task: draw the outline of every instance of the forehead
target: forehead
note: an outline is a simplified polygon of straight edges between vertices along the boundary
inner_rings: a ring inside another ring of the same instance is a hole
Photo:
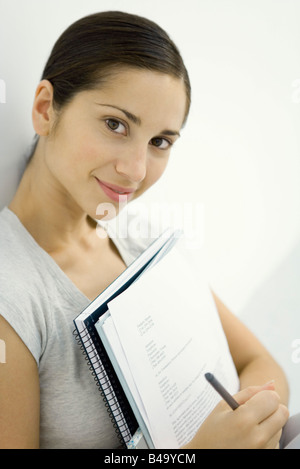
[[[133,70],[122,70],[114,73],[105,83],[89,92],[90,99],[96,103],[104,103],[122,108],[139,117],[143,123],[154,119],[157,121],[162,120],[166,124],[178,127],[180,129],[185,117],[187,103],[187,99],[184,82],[180,79],[167,74],[152,71],[131,69]]]

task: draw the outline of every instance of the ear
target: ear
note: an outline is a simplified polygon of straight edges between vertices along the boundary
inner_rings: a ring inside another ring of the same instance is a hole
[[[53,87],[51,83],[47,80],[42,80],[39,84],[36,90],[33,106],[32,112],[32,116],[33,126],[36,133],[41,136],[45,136],[49,135],[52,125],[54,117],[53,104]]]

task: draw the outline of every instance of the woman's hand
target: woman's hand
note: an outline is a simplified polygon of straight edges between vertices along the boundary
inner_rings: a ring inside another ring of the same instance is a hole
[[[203,423],[193,439],[185,447],[185,449],[223,449],[275,449],[279,447],[279,442],[283,427],[288,419],[289,415],[288,409],[284,405],[280,403],[280,397],[274,390],[274,385],[272,382],[262,386],[253,386],[246,388],[233,396],[240,405],[235,411],[231,410],[227,403],[222,400],[215,408]]]

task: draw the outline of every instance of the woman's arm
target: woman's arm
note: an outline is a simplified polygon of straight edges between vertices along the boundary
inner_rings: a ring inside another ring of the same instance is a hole
[[[5,342],[6,354],[6,363],[0,363],[0,449],[26,449],[39,447],[39,410],[40,406],[39,395],[39,378],[37,365],[31,353],[13,329],[0,314],[0,338]]]
[[[213,294],[227,340],[229,345],[230,351],[238,373],[240,380],[241,389],[250,386],[262,385],[271,380],[274,380],[275,390],[279,395],[283,404],[287,405],[289,396],[288,384],[283,371],[270,354],[260,342],[238,318],[234,316],[215,294]]]

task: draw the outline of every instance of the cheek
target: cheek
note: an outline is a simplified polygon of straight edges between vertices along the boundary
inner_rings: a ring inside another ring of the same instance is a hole
[[[60,146],[56,145],[56,153],[60,153],[60,159],[62,160],[60,164],[64,166],[65,170],[68,170],[69,174],[74,176],[76,175],[82,178],[88,177],[90,173],[91,173],[101,166],[105,165],[108,162],[110,153],[108,148],[103,145],[99,145],[98,142],[90,138],[84,138],[84,136],[79,136],[73,135],[73,138],[67,139],[64,140],[65,144]]]
[[[76,141],[71,147],[69,153],[74,164],[79,171],[89,168],[96,162],[99,157],[101,153],[96,145],[93,145],[91,141],[83,140],[82,139]]]
[[[80,138],[75,138],[72,144],[71,152],[74,156],[74,160],[81,168],[91,172],[106,165],[113,163],[120,153],[120,148],[110,142],[105,140],[100,134],[96,135],[91,132],[90,134],[80,135]]]
[[[102,152],[98,141],[97,134],[91,125],[79,119],[73,119],[73,116],[67,116],[67,118],[62,122],[57,135],[55,137],[55,154],[62,154],[66,165],[69,165],[76,171],[84,170],[86,166],[90,164],[97,159]]]

